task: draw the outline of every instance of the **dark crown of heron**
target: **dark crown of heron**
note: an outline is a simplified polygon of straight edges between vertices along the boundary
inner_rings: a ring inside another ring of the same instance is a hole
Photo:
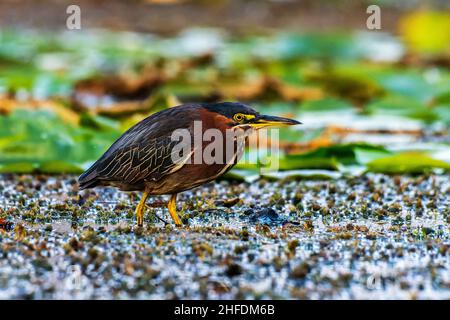
[[[235,102],[223,102],[221,103],[212,103],[201,105],[206,109],[212,112],[215,112],[223,115],[238,122],[241,116],[248,116],[250,115],[255,116],[259,114],[251,107],[241,103]]]

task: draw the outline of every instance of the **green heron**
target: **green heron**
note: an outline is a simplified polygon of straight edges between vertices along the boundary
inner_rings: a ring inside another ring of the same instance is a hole
[[[295,120],[273,116],[261,115],[249,106],[241,103],[224,102],[222,103],[197,104],[195,103],[185,104],[160,111],[146,118],[129,129],[86,171],[79,178],[80,189],[92,188],[98,186],[114,186],[123,191],[143,191],[143,195],[136,209],[137,222],[138,226],[142,226],[145,203],[149,195],[171,195],[168,205],[168,211],[177,226],[181,226],[181,221],[176,212],[176,197],[178,193],[188,190],[215,179],[223,174],[236,164],[238,148],[242,151],[242,143],[239,148],[234,140],[232,150],[234,156],[212,163],[203,161],[199,162],[187,161],[195,158],[197,151],[201,153],[207,147],[203,141],[198,149],[195,145],[195,141],[187,139],[187,152],[181,153],[180,159],[174,161],[174,151],[181,141],[173,138],[173,134],[177,129],[181,129],[190,134],[195,135],[195,122],[200,121],[202,133],[209,129],[214,128],[224,135],[226,131],[240,129],[257,129],[273,126],[300,124]]]

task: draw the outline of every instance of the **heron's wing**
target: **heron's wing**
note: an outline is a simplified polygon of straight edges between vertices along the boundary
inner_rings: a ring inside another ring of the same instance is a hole
[[[133,184],[152,180],[157,181],[166,175],[174,172],[178,170],[190,159],[191,153],[182,154],[182,157],[174,159],[176,155],[172,155],[173,148],[180,142],[172,141],[171,137],[162,137],[148,140],[144,143],[124,147],[117,150],[97,164],[97,179],[112,181],[121,181],[122,183]]]
[[[141,182],[152,180],[158,180],[162,177],[181,168],[190,157],[189,152],[183,152],[182,159],[178,159],[176,162],[172,161],[172,149],[179,141],[172,141],[171,134],[176,129],[191,129],[191,125],[198,113],[195,105],[191,106],[186,105],[182,108],[176,107],[159,112],[145,119],[131,128],[126,132],[105,152],[101,158],[79,177],[80,188],[82,189],[96,186],[101,181],[119,181],[122,183],[135,184]]]

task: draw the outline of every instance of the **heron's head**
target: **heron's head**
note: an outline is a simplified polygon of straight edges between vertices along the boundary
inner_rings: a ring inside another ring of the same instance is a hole
[[[287,126],[301,124],[301,122],[293,119],[268,115],[262,115],[249,106],[238,102],[223,102],[221,103],[214,103],[203,105],[208,111],[220,114],[223,121],[229,121],[228,124],[233,127],[246,127],[250,126],[255,129],[259,129],[263,128],[272,127]]]

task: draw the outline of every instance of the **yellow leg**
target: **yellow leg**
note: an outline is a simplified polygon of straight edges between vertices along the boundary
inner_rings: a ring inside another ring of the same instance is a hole
[[[136,209],[137,225],[140,227],[144,226],[143,225],[143,217],[144,213],[145,203],[149,195],[148,191],[146,190],[145,190],[139,203]]]
[[[180,219],[177,214],[176,209],[176,200],[177,194],[172,194],[168,203],[168,210],[177,227],[180,227],[181,225],[182,224]]]

